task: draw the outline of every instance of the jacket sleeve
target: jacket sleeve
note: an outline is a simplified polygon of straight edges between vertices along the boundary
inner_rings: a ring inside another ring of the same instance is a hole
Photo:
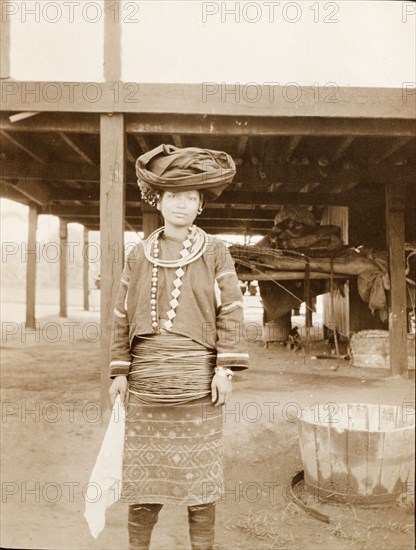
[[[218,308],[216,321],[217,343],[217,366],[239,370],[248,368],[249,357],[245,340],[243,306],[243,297],[239,285],[232,257],[224,243],[216,240],[215,245],[215,280],[220,292],[220,299],[221,303]]]
[[[110,354],[110,379],[122,375],[127,376],[129,372],[132,357],[131,354],[129,339],[129,323],[127,311],[127,297],[129,286],[132,263],[136,257],[137,249],[136,246],[126,259],[125,266],[120,281],[113,314],[112,332]]]

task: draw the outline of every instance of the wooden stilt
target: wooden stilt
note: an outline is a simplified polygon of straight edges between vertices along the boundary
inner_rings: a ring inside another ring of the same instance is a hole
[[[349,282],[346,282],[343,289],[344,297],[338,294],[331,298],[327,293],[324,297],[324,324],[332,328],[336,328],[339,332],[345,336],[349,336],[350,330],[349,286]],[[349,240],[349,212],[348,207],[338,206],[329,206],[325,208],[321,221],[321,225],[336,225],[340,228],[341,238],[344,244],[348,244]],[[332,304],[333,303],[334,310],[331,314]]]
[[[101,115],[100,138],[101,171],[100,190],[100,226],[101,248],[100,283],[101,295],[101,396],[103,408],[108,404],[109,370],[111,333],[113,310],[124,261],[124,220],[125,198],[125,137],[124,114]]]
[[[89,233],[88,229],[84,226],[83,233],[83,307],[84,311],[89,311],[89,270],[88,251],[89,237]]]
[[[406,288],[405,273],[405,255],[404,251],[405,235],[405,181],[392,181],[386,185],[386,222],[388,254],[390,278],[389,336],[390,362],[390,372],[391,376],[398,375],[408,378],[407,356],[407,344]]]
[[[36,235],[38,214],[37,205],[34,203],[29,203],[28,238],[26,260],[26,328],[35,330],[36,326],[35,310],[36,302],[36,278],[37,254],[37,250]]]
[[[61,219],[60,220],[60,265],[60,311],[59,316],[66,318],[67,316],[67,250],[67,222]]]
[[[313,316],[314,298],[310,296],[309,296],[306,302],[305,315],[305,326],[308,331],[309,331],[312,326]]]

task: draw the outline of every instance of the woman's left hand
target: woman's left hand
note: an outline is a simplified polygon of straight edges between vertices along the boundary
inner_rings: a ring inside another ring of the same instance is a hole
[[[215,374],[212,380],[211,388],[212,402],[215,402],[215,406],[224,405],[222,404],[227,403],[232,392],[232,382],[228,378]]]

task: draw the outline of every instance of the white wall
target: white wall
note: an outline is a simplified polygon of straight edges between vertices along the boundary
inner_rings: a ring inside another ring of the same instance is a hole
[[[340,86],[362,86],[401,87],[403,82],[415,81],[415,34],[416,6],[415,2],[356,0],[332,2],[325,0],[318,2],[299,0],[295,2],[232,1],[166,0],[123,0],[118,14],[123,24],[123,80],[145,82],[255,82],[260,83],[273,82],[306,84],[334,82]],[[103,0],[28,1],[2,2],[13,6],[16,12],[12,17],[12,77],[16,79],[53,80],[102,80]],[[36,15],[30,15],[27,9],[37,10]]]
[[[11,25],[11,77],[18,80],[103,81],[103,12],[104,0],[95,0],[91,2],[84,0],[35,0],[2,0],[2,17],[9,17]]]

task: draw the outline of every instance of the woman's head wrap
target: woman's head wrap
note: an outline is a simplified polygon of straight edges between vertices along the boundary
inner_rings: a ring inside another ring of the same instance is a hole
[[[170,145],[163,144],[140,156],[136,162],[136,173],[143,200],[152,205],[156,204],[158,193],[170,190],[177,192],[195,190],[201,191],[207,201],[216,199],[231,182],[236,172],[235,164],[231,156],[224,152],[198,148],[194,147],[180,148]]]

